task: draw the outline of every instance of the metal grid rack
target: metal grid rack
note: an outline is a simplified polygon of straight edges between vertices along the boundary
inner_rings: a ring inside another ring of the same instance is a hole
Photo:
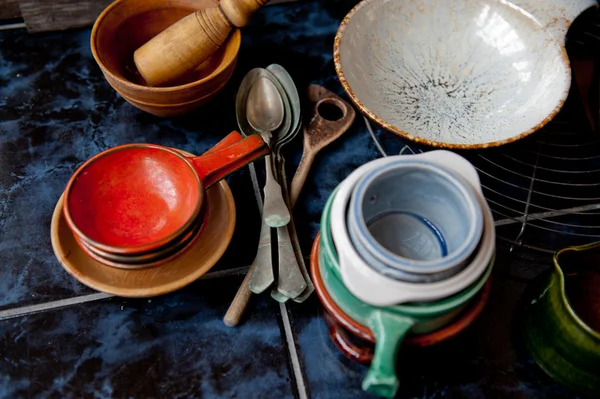
[[[592,89],[581,95],[574,78],[571,87],[571,92],[562,110],[552,121],[539,131],[524,139],[509,145],[481,151],[465,151],[459,153],[471,161],[478,171],[487,201],[494,215],[498,239],[509,243],[511,252],[516,246],[552,254],[558,249],[568,246],[600,241],[600,132],[597,127],[599,111],[598,104],[587,107],[587,114],[584,105],[598,103],[599,84],[597,80],[600,70],[597,65],[593,71]],[[567,50],[570,56],[575,54],[579,57],[598,64],[594,59],[600,52],[600,13],[595,10],[583,14],[571,27],[567,43]],[[384,135],[375,135],[366,117],[365,122],[378,150],[385,156],[391,154]],[[401,147],[399,153],[416,153],[429,150],[412,144]]]

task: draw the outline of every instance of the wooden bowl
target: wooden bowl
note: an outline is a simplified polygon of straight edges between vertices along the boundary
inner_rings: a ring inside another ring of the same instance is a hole
[[[241,33],[239,29],[233,30],[223,46],[207,60],[197,67],[195,71],[172,85],[163,87],[152,87],[147,84],[136,69],[133,59],[134,51],[149,40],[180,19],[198,10],[217,5],[219,1],[211,0],[171,0],[167,2],[156,0],[117,0],[105,9],[97,19],[93,27],[91,37],[91,47],[93,55],[110,85],[132,105],[146,112],[159,116],[174,116],[186,113],[208,102],[222,90],[234,71],[241,43]]]
[[[137,108],[157,116],[164,117],[168,117],[182,115],[195,109],[207,103],[211,100],[222,90],[233,73],[233,67],[230,73],[225,77],[222,85],[218,87],[213,91],[188,102],[173,104],[158,104],[139,101],[131,98],[118,90],[116,90],[125,100]]]

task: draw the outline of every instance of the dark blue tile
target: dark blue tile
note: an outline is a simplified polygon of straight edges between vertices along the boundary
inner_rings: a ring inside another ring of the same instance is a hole
[[[227,278],[202,282],[176,293],[151,299],[129,300],[113,299],[73,306],[0,322],[0,398],[203,398],[294,398],[284,344],[277,319],[278,307],[272,300],[256,299],[249,305],[249,313],[243,325],[233,328],[225,327],[222,318],[240,280]]]

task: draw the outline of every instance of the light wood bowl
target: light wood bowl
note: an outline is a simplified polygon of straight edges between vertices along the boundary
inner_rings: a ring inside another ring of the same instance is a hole
[[[64,269],[77,280],[89,287],[99,291],[123,297],[151,297],[168,293],[181,288],[198,279],[214,266],[226,250],[232,238],[236,221],[235,203],[231,190],[224,180],[207,190],[207,198],[210,210],[206,224],[196,242],[180,256],[160,266],[145,269],[129,270],[115,268],[101,264],[88,256],[77,243],[73,234],[66,222],[63,211],[63,195],[59,200],[54,211],[51,224],[51,241],[55,255]]]
[[[147,84],[137,70],[133,61],[133,54],[136,49],[183,17],[196,11],[219,4],[214,0],[170,0],[166,2],[161,0],[117,0],[105,9],[97,19],[92,30],[90,45],[94,57],[109,84],[132,105],[146,112],[162,117],[181,115],[199,107],[208,102],[221,91],[234,72],[241,43],[241,33],[239,29],[233,30],[221,48],[207,60],[197,67],[194,72],[172,85],[163,87],[152,87]]]
[[[227,81],[225,81],[221,86],[217,87],[214,91],[188,102],[173,104],[157,104],[140,101],[131,98],[121,92],[117,91],[125,100],[140,110],[147,112],[160,117],[168,117],[186,114],[187,113],[211,101],[226,85]],[[228,80],[232,74],[233,69],[226,79]]]

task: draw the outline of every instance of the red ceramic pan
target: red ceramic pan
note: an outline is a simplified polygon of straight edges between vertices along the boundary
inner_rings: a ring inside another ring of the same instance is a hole
[[[91,258],[105,265],[118,268],[131,270],[158,266],[171,261],[185,252],[194,244],[201,234],[206,222],[208,215],[208,202],[203,208],[199,217],[182,235],[163,247],[160,247],[153,251],[137,255],[126,255],[114,254],[110,252],[103,251],[80,239],[75,237],[77,243],[84,252]]]
[[[99,262],[109,266],[126,269],[135,269],[158,266],[171,260],[185,252],[196,240],[200,235],[208,214],[208,203],[202,207],[201,212],[197,220],[190,225],[179,237],[161,247],[157,247],[150,251],[133,254],[116,254],[99,249],[78,236],[74,236],[76,241],[86,254]],[[238,133],[234,132],[227,136],[205,153],[206,154],[220,150],[244,138]]]
[[[83,164],[74,174],[67,185],[65,192],[64,209],[65,219],[75,235],[101,250],[118,254],[131,254],[147,252],[163,246],[180,236],[197,219],[204,202],[205,190],[228,175],[269,152],[268,148],[259,135],[252,135],[220,150],[207,153],[198,157],[185,157],[172,148],[151,144],[129,144],[115,147],[96,155]]]

